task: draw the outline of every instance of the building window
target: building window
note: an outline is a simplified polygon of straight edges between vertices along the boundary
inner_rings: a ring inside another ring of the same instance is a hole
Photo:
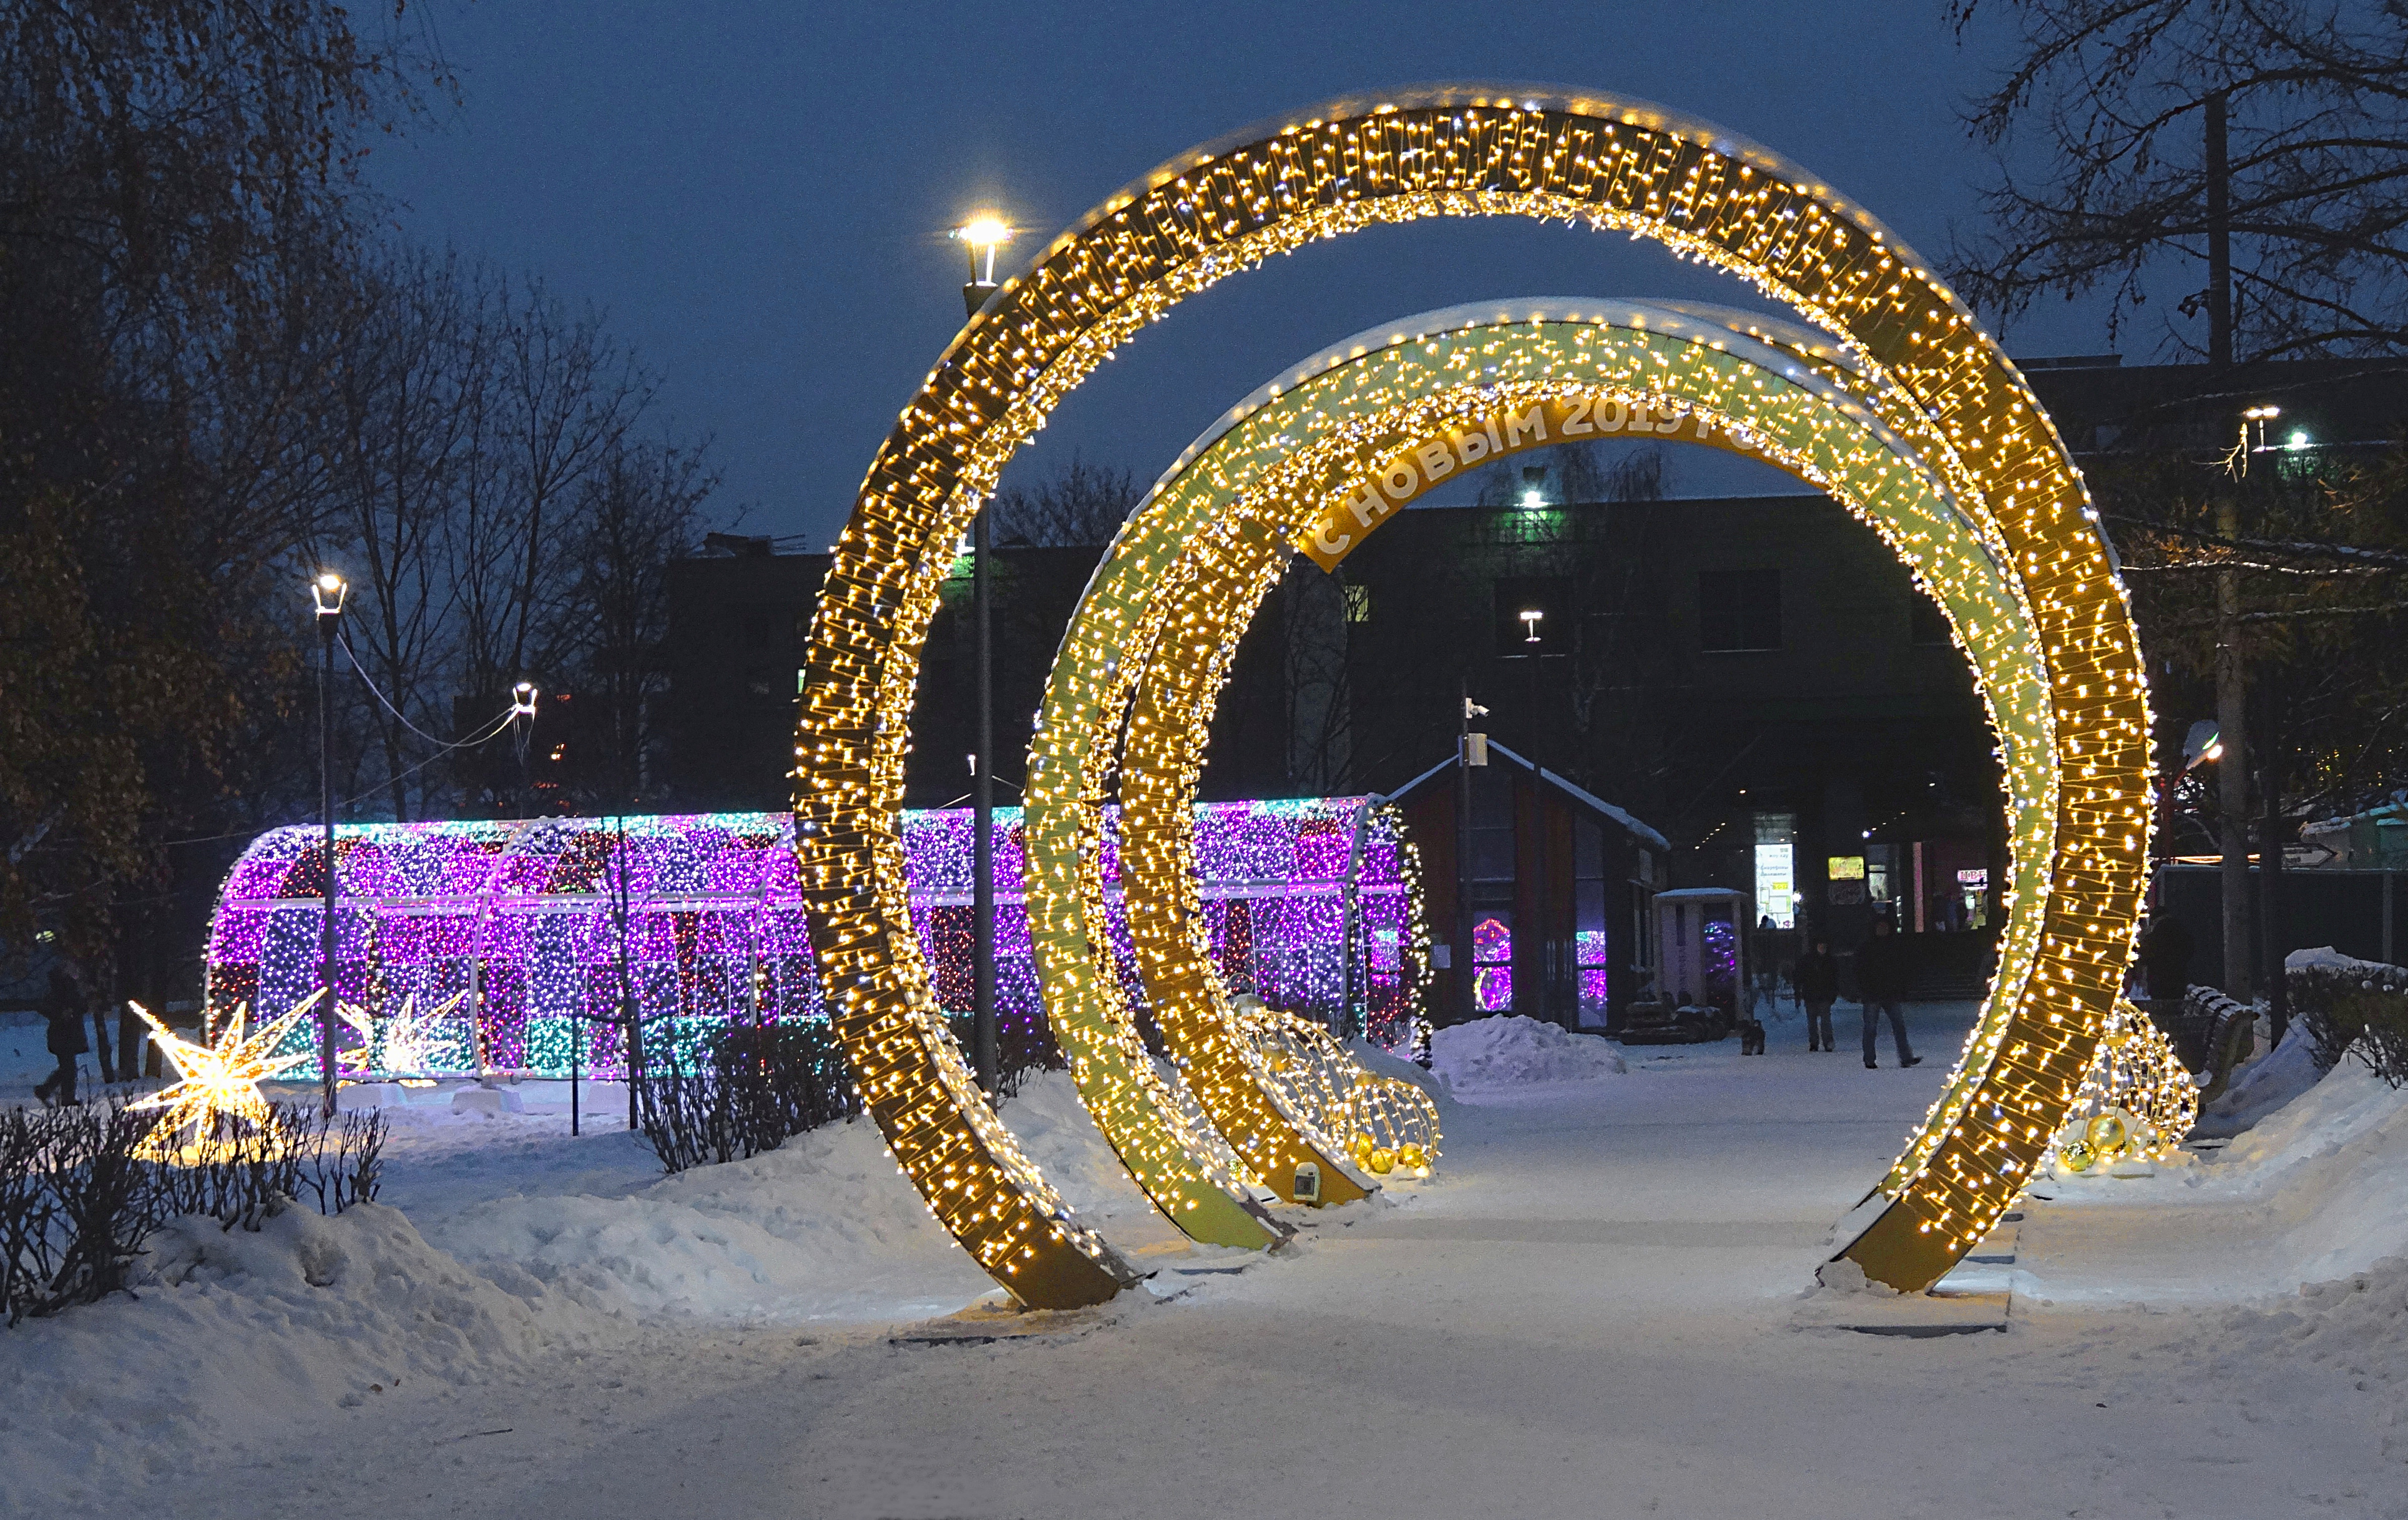
[[[1579,1019],[1583,1026],[1602,1026],[1606,1022],[1610,997],[1609,940],[1606,925],[1606,855],[1603,827],[1592,819],[1576,816],[1573,826],[1574,954]]]
[[[1735,571],[1701,571],[1698,576],[1700,649],[1709,652],[1774,651],[1782,648],[1781,588],[1778,569]]]
[[[1949,624],[1940,608],[1929,597],[1917,591],[1911,597],[1910,630],[1911,642],[1918,646],[1946,646],[1950,641]]]
[[[1346,620],[1350,623],[1367,623],[1370,621],[1372,605],[1371,588],[1367,584],[1350,583],[1342,587]]]

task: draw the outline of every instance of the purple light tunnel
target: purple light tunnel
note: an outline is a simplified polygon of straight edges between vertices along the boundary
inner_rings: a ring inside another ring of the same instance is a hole
[[[686,1052],[724,1023],[824,1018],[798,890],[790,814],[723,814],[354,825],[338,827],[337,989],[342,1002],[367,1012],[377,1032],[354,1060],[361,1071],[431,1075],[487,1068],[560,1077],[575,1064],[599,1079],[624,1075],[629,1001],[651,1059]],[[1212,954],[1229,985],[1392,1045],[1404,1038],[1416,996],[1413,946],[1425,943],[1400,815],[1376,798],[1345,797],[1207,804],[1197,809],[1199,879]],[[262,834],[229,873],[211,923],[207,1001],[214,1022],[245,1003],[272,1017],[319,989],[325,864],[320,829],[298,825]],[[903,815],[912,916],[942,1007],[967,1011],[972,989],[972,812],[956,809]],[[1007,1022],[1041,1019],[1022,894],[1023,835],[1019,809],[996,810],[998,1012]],[[1117,812],[1108,815],[1104,859],[1113,942],[1125,987],[1142,1008],[1118,896]],[[391,1065],[386,1034],[407,1010],[422,1014],[452,1004],[423,1031],[422,1059]],[[304,1022],[289,1048],[315,1050],[315,1025]]]

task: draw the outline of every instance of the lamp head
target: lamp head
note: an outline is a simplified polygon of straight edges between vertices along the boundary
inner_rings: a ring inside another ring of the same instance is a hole
[[[515,684],[512,691],[512,718],[531,718],[535,715],[539,694],[538,688],[531,682],[522,681]]]
[[[348,594],[348,583],[339,574],[329,570],[321,572],[310,583],[316,613],[322,618],[340,617]]]
[[[975,251],[990,250],[1010,239],[1014,230],[999,218],[992,215],[981,215],[951,232],[952,237],[966,243]]]

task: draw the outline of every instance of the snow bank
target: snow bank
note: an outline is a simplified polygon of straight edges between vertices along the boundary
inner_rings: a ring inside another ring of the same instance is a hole
[[[61,1503],[107,1499],[221,1445],[277,1435],[297,1419],[386,1396],[421,1381],[479,1382],[541,1351],[588,1343],[600,1322],[522,1273],[501,1274],[502,1286],[432,1248],[398,1210],[366,1204],[332,1219],[294,1208],[251,1234],[199,1218],[152,1237],[152,1282],[139,1288],[139,1299],[114,1298],[0,1333],[0,1513],[35,1513]]]
[[[1432,1040],[1433,1068],[1457,1091],[1501,1088],[1539,1083],[1582,1081],[1627,1071],[1621,1053],[1598,1037],[1571,1034],[1557,1025],[1517,1015],[1499,1015],[1435,1030]]]
[[[580,1193],[505,1197],[469,1205],[428,1226],[429,1239],[466,1262],[521,1267],[539,1281],[635,1316],[735,1322],[913,1318],[954,1311],[992,1291],[993,1283],[935,1222],[887,1151],[877,1126],[866,1119],[822,1127],[750,1160],[699,1168],[609,1197]],[[1085,1112],[1067,1072],[1035,1076],[1007,1106],[1006,1117],[1025,1150],[1074,1209],[1106,1230],[1154,1215]]]
[[[2316,1064],[2315,1044],[2303,1020],[2294,1020],[2286,1029],[2282,1042],[2267,1054],[2238,1068],[2226,1091],[2203,1109],[2192,1134],[2200,1138],[2238,1137],[2316,1085],[2324,1075]]]

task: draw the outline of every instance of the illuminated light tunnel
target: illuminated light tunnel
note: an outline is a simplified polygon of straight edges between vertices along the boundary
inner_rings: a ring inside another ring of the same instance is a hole
[[[342,1001],[379,1020],[459,999],[457,1014],[436,1022],[431,1073],[492,1069],[566,1077],[578,1039],[580,1069],[600,1079],[624,1075],[616,917],[624,881],[630,988],[650,1052],[687,1050],[724,1023],[826,1017],[808,944],[789,814],[718,813],[612,818],[351,825],[337,828],[337,986]],[[1336,1020],[1388,1044],[1404,1039],[1425,932],[1410,889],[1401,817],[1374,796],[1210,803],[1197,808],[1207,932],[1221,973],[1284,1009]],[[322,831],[298,825],[263,833],[242,854],[221,891],[208,939],[208,1006],[216,1023],[245,1003],[272,1015],[308,997],[322,982]],[[971,1004],[971,815],[966,810],[910,811],[903,820],[914,920],[941,1007],[965,1012]],[[1021,810],[997,810],[998,1015],[1008,1023],[1038,1018],[1040,1006],[1021,893]],[[289,1047],[314,1053],[293,1075],[316,1074],[314,1019],[295,1027]],[[1107,840],[1108,878],[1117,883],[1117,843]]]

